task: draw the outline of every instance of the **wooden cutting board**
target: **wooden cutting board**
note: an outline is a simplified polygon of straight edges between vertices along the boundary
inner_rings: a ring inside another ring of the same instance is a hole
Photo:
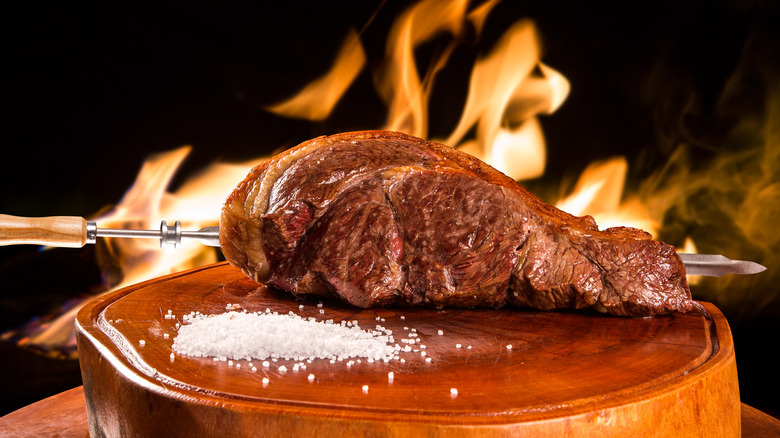
[[[704,303],[714,317],[710,326],[700,314],[681,314],[651,318],[620,318],[585,312],[538,312],[513,309],[444,310],[404,308],[363,310],[326,300],[322,307],[258,285],[224,262],[148,281],[92,300],[80,312],[75,323],[91,436],[467,436],[680,436],[739,436],[740,406],[734,348],[727,321],[715,306]],[[390,362],[312,360],[305,369],[293,370],[294,361],[279,360],[264,368],[259,360],[228,361],[172,355],[172,343],[183,315],[196,311],[206,314],[224,313],[230,303],[248,311],[291,312],[320,320],[358,320],[361,327],[372,328],[378,324],[392,330],[397,343],[415,329],[420,343]]]

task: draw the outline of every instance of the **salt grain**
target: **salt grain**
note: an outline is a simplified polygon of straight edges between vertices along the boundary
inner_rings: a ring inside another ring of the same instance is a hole
[[[139,340],[139,346],[143,347],[144,345],[145,347],[145,340]]]
[[[389,382],[393,382],[394,378],[394,373],[392,372],[388,372],[388,380]]]
[[[455,388],[451,388],[450,391],[450,393],[453,398],[458,396],[458,390]]]
[[[442,335],[444,334],[443,330],[438,330],[438,335]]]
[[[309,374],[308,376],[308,380],[309,382],[313,382],[315,379],[315,375],[313,374]]]
[[[276,360],[281,359],[299,361],[317,359],[341,360],[352,357],[361,357],[373,360],[392,359],[401,348],[390,344],[392,337],[383,331],[361,330],[354,320],[351,328],[344,324],[337,324],[330,320],[324,322],[293,315],[279,315],[268,310],[264,313],[230,312],[217,315],[188,314],[184,316],[184,323],[173,340],[173,351],[179,354],[198,357],[223,357],[239,360],[254,358]],[[263,367],[270,366],[267,360],[263,360]]]
[[[510,344],[508,344],[506,347],[507,350],[510,350],[514,347]]]
[[[368,393],[369,388],[368,385],[363,385],[362,388],[363,393]]]

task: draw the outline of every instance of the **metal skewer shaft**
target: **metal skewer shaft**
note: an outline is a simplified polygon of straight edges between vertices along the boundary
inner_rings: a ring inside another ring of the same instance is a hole
[[[137,230],[115,229],[97,228],[95,222],[87,222],[87,243],[95,243],[97,237],[140,238],[152,238],[159,239],[161,248],[171,247],[179,248],[183,239],[195,239],[206,245],[211,246],[219,247],[218,227],[207,227],[197,231],[185,231],[181,229],[181,221],[176,221],[173,227],[168,226],[167,221],[161,221],[161,225],[159,230]]]
[[[179,220],[171,228],[162,220],[160,230],[134,230],[98,228],[95,222],[87,220],[81,217],[67,216],[37,217],[37,218],[13,216],[0,214],[0,246],[27,244],[61,247],[81,247],[87,244],[95,244],[98,237],[145,238],[151,238],[160,239],[161,247],[179,247],[183,239],[195,239],[206,245],[219,247],[219,227],[209,227],[196,231],[183,231]]]
[[[0,214],[0,245],[32,244],[65,247],[80,247],[87,243],[95,243],[98,237],[141,238],[150,238],[159,239],[161,247],[180,247],[182,239],[195,239],[205,245],[219,247],[219,226],[208,227],[195,231],[185,231],[181,229],[181,223],[177,220],[173,227],[169,227],[166,221],[162,221],[159,230],[134,230],[97,228],[96,223],[80,217],[60,216],[55,217],[33,218],[19,217]],[[731,273],[738,274],[753,274],[765,271],[765,267],[754,262],[738,260],[731,260],[721,255],[679,253],[689,275],[719,276]]]

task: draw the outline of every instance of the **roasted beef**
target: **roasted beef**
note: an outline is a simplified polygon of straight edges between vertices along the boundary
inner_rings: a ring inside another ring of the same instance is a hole
[[[473,157],[449,147],[396,132],[365,131],[316,138],[258,164],[228,198],[221,214],[220,241],[225,258],[258,282],[299,295],[336,296],[357,307],[402,305],[442,307],[499,307],[506,305],[547,310],[561,308],[591,308],[617,315],[650,315],[698,309],[700,305],[692,300],[683,264],[673,247],[652,239],[648,233],[634,228],[617,227],[600,231],[591,216],[575,217],[541,201],[515,181]]]

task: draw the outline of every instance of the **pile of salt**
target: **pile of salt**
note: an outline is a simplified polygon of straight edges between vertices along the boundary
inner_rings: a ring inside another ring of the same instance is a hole
[[[198,357],[212,356],[236,359],[260,359],[275,358],[297,360],[363,357],[375,360],[389,360],[397,354],[398,347],[391,345],[394,341],[392,336],[383,331],[362,330],[355,324],[344,322],[336,324],[331,321],[317,321],[312,318],[305,319],[292,313],[283,315],[268,310],[264,313],[230,312],[218,315],[189,314],[184,316],[185,324],[180,327],[173,343],[173,350],[179,354]]]

